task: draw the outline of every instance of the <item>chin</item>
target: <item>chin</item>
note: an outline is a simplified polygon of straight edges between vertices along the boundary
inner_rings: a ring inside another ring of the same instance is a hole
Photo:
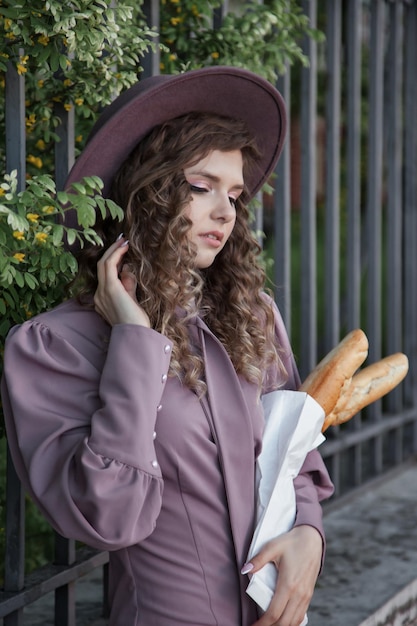
[[[201,258],[196,260],[196,268],[199,269],[206,269],[210,267],[214,262],[216,258],[217,257],[214,257],[210,258]]]

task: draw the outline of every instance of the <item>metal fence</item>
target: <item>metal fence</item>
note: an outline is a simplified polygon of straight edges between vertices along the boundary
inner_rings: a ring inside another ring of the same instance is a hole
[[[417,51],[417,0],[321,0],[306,0],[302,3],[312,25],[318,24],[326,33],[325,45],[306,39],[305,50],[311,64],[306,68],[291,68],[277,84],[288,103],[290,114],[290,135],[276,172],[273,197],[263,197],[263,211],[258,212],[258,225],[266,231],[265,247],[273,252],[275,295],[291,335],[302,377],[352,328],[363,327],[370,342],[369,363],[398,350],[408,354],[411,371],[402,386],[342,427],[332,428],[321,450],[333,478],[338,499],[416,457],[417,451]],[[107,554],[87,550],[75,552],[74,543],[58,537],[55,563],[24,578],[24,497],[10,461],[8,466],[6,575],[4,591],[0,593],[0,616],[5,626],[24,624],[23,607],[55,589],[55,625],[75,625],[74,581],[94,568],[103,565],[105,590]],[[7,169],[19,169],[23,186],[25,169],[24,130],[24,79],[10,69],[6,84],[7,146]],[[60,111],[62,122],[56,154],[56,176],[61,186],[73,159],[74,123],[71,112]],[[159,1],[149,0],[144,5],[150,24],[158,26]],[[144,59],[145,74],[157,73],[159,65],[156,53]],[[218,24],[228,6],[225,2],[214,17]]]

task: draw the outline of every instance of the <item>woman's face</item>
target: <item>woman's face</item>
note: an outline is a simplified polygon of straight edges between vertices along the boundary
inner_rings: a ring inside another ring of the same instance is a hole
[[[192,220],[192,226],[189,232],[189,238],[197,250],[196,267],[200,269],[209,267],[213,262],[217,254],[222,250],[231,234],[235,223],[236,215],[235,203],[243,190],[243,161],[241,151],[237,150],[226,152],[218,150],[213,150],[204,158],[192,166],[185,168],[184,172],[186,179],[191,186],[192,198],[184,213]]]

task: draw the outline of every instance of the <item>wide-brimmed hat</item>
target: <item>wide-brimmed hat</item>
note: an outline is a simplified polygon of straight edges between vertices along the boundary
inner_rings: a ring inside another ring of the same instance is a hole
[[[174,118],[193,111],[210,112],[244,120],[256,139],[261,155],[258,165],[245,182],[252,197],[259,190],[272,172],[282,149],[286,128],[285,106],[281,95],[269,82],[253,73],[239,68],[218,66],[189,71],[176,75],[161,75],[143,79],[116,98],[104,111],[94,126],[84,149],[69,174],[65,188],[87,176],[98,175],[104,182],[103,196],[107,197],[114,176],[133,149],[154,127]]]
[[[105,185],[102,191],[103,197],[108,197],[114,176],[137,144],[156,126],[187,113],[198,111],[218,114],[244,120],[255,138],[261,157],[244,179],[248,192],[252,198],[270,176],[282,151],[286,130],[286,115],[284,102],[280,93],[268,81],[249,71],[237,68],[217,66],[190,71],[176,75],[160,75],[143,79],[116,98],[103,112],[91,131],[85,147],[70,172],[65,185],[66,190],[86,176],[99,176]],[[71,210],[65,213],[64,223],[68,227],[79,228],[75,211]],[[77,240],[72,244],[65,246],[76,254],[81,246]]]

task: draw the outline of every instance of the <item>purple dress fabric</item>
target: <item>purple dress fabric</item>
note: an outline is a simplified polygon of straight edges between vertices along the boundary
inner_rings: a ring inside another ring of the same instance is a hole
[[[261,446],[263,418],[255,386],[237,376],[225,350],[199,317],[190,323],[190,340],[198,344],[205,358],[208,395],[201,401],[175,378],[167,377],[172,346],[168,339],[154,330],[134,325],[116,325],[111,329],[96,312],[71,300],[11,330],[6,344],[2,395],[9,444],[20,480],[49,521],[62,534],[110,552],[110,572],[111,626],[249,626],[258,618],[255,603],[244,593],[248,579],[240,574],[253,532],[255,508],[254,479],[255,461]],[[311,524],[323,534],[320,501],[332,493],[332,485],[318,451],[310,453],[295,483],[297,503],[297,524]],[[285,382],[273,371],[270,387],[298,388],[299,380],[282,320],[275,308],[277,342],[281,347],[289,379]]]

